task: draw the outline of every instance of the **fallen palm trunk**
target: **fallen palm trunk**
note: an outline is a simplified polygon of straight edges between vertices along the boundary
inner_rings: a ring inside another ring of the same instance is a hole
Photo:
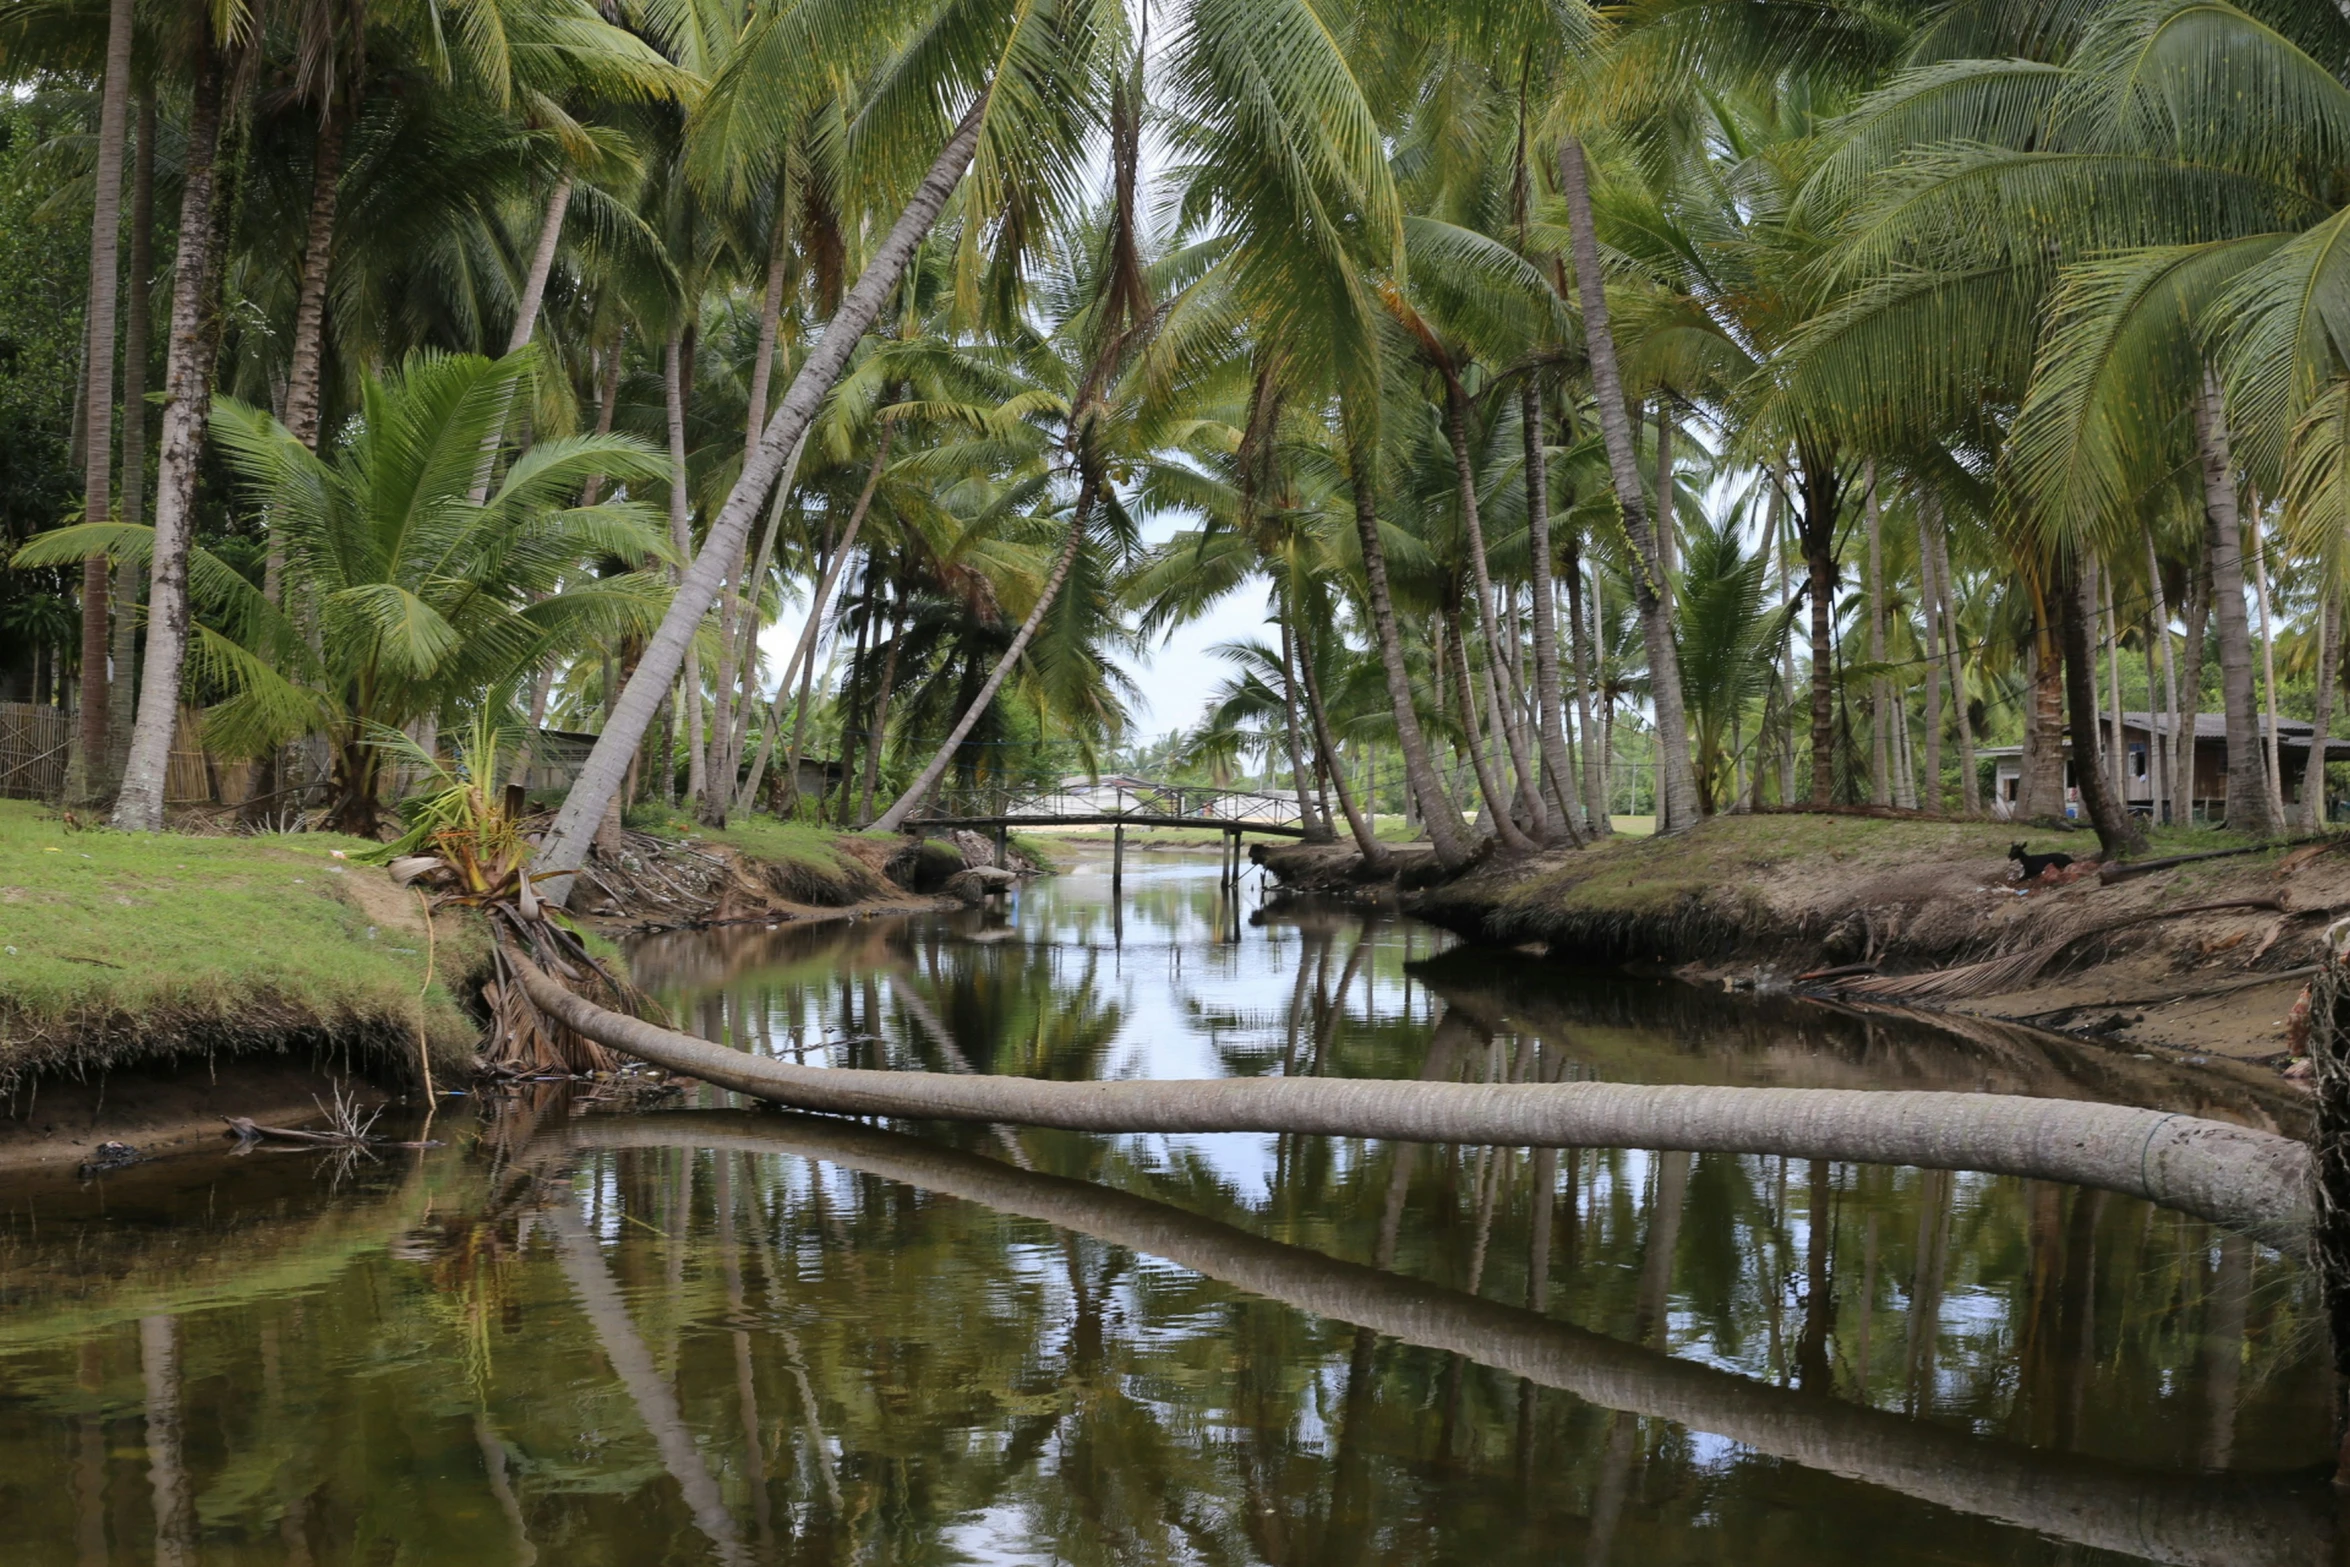
[[[1078,1181],[1031,1173],[899,1135],[809,1119],[703,1111],[581,1120],[556,1135],[568,1147],[674,1147],[793,1154],[822,1159],[1126,1247],[1319,1316],[1475,1361],[1606,1408],[1668,1420],[1786,1461],[2121,1555],[2200,1567],[2309,1567],[2331,1559],[2331,1507],[2322,1485],[2161,1473],[1974,1436],[1883,1411],[1777,1387],[1592,1333],[1531,1312],[1268,1240],[1159,1202]]]
[[[2120,1106],[1965,1093],[1656,1086],[1612,1083],[1474,1084],[1293,1078],[1087,1082],[801,1067],[748,1054],[602,1009],[518,961],[515,976],[540,1008],[586,1038],[731,1090],[792,1107],[845,1114],[1034,1125],[1103,1133],[1275,1132],[1427,1142],[1539,1147],[1587,1146],[1761,1154],[1987,1172],[2069,1182],[2139,1197],[2283,1244],[2298,1246],[2307,1232],[2306,1148],[2290,1139],[2200,1118]]]

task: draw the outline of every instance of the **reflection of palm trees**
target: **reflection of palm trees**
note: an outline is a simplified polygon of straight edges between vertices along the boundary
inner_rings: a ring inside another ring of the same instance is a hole
[[[1313,1313],[1472,1359],[1605,1407],[1717,1434],[1761,1453],[2096,1547],[2163,1561],[2242,1567],[2323,1559],[2332,1525],[2321,1498],[2300,1486],[2154,1473],[1982,1439],[1899,1416],[1786,1390],[1599,1336],[1524,1311],[1269,1241],[1147,1199],[1005,1166],[912,1139],[830,1121],[749,1113],[700,1112],[583,1123],[568,1129],[571,1146],[671,1146],[799,1153],[1093,1236]]]

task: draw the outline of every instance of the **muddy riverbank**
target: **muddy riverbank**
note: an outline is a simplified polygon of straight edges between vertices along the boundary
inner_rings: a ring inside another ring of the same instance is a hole
[[[1422,859],[1402,855],[1394,881],[1365,883],[1350,847],[1266,846],[1254,856],[1288,891],[1394,899],[1405,911],[1485,944],[1528,948],[1565,963],[1661,969],[1712,988],[1840,991],[1867,1005],[1906,1005],[2063,1031],[2137,1054],[2221,1056],[2283,1070],[2292,1054],[2291,1015],[2326,924],[2350,910],[2350,853],[2332,843],[2283,846],[2178,864],[2108,883],[2089,865],[2052,884],[2018,885],[2006,850],[2021,837],[2032,850],[2094,855],[2089,835],[2025,830],[2014,824],[1779,814],[1719,817],[1670,839],[1617,838],[1593,847],[1483,864],[1438,884]],[[2158,859],[2247,847],[2218,834],[2194,832],[2157,845]],[[1903,978],[1974,966],[1933,995],[1868,994]]]

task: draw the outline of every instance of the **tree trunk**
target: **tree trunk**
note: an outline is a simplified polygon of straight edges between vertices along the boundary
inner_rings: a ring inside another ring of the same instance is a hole
[[[148,422],[146,400],[153,270],[156,110],[150,92],[139,97],[129,251],[129,274],[124,291],[122,396],[123,410],[120,449],[119,516],[125,524],[140,525],[146,520],[147,446]],[[110,691],[107,778],[119,782],[127,758],[134,716],[133,670],[137,652],[138,606],[144,578],[142,564],[127,557],[116,566],[112,589],[112,671],[118,690]]]
[[[677,563],[671,569],[674,582],[692,556],[691,511],[685,428],[686,364],[694,335],[691,326],[671,329],[664,347],[664,386],[670,478],[668,499],[669,531]],[[683,653],[683,684],[688,750],[688,807],[702,820],[723,823],[724,807],[711,805],[704,739],[702,692],[697,650],[689,638]]]
[[[739,774],[750,725],[761,709],[757,681],[758,660],[757,635],[760,628],[759,599],[770,567],[784,507],[792,488],[807,435],[804,431],[779,472],[752,567],[742,579],[747,592],[746,606],[738,633],[736,661],[739,682],[733,726],[729,739],[729,776]]]
[[[1926,686],[1924,720],[1924,791],[1920,804],[1929,815],[1943,815],[1946,803],[1942,781],[1944,713],[1943,708],[1943,653],[1947,631],[1942,608],[1943,597],[1931,539],[1932,530],[1923,494],[1917,500],[1921,618],[1925,635]]]
[[[1284,739],[1300,813],[1301,826],[1307,842],[1330,842],[1335,838],[1331,823],[1317,812],[1312,795],[1309,772],[1305,765],[1298,713],[1298,663],[1292,630],[1296,617],[1291,607],[1293,599],[1280,605],[1279,625],[1283,663]]]
[[[1446,432],[1453,459],[1457,502],[1461,510],[1472,571],[1472,584],[1477,604],[1477,621],[1487,650],[1488,678],[1499,742],[1507,748],[1517,783],[1517,793],[1529,811],[1532,841],[1549,836],[1539,792],[1538,781],[1517,726],[1508,722],[1502,710],[1506,663],[1502,638],[1495,612],[1493,591],[1474,471],[1468,446],[1464,391],[1447,376],[1445,396]],[[1512,823],[1501,834],[1513,848],[1530,849],[1536,845]],[[1507,822],[1510,815],[1506,800],[1498,809],[1499,820]]]
[[[2183,643],[2185,662],[2174,723],[2177,750],[2173,760],[2176,776],[2174,795],[2183,822],[2192,819],[2197,773],[2197,734],[2204,664],[2213,596],[2209,550],[2208,545],[2189,574]]]
[[[2313,730],[2302,785],[2298,819],[2304,830],[2314,832],[2325,826],[2325,784],[2326,756],[2339,657],[2340,618],[2331,592],[2321,595],[2318,607],[2319,628],[2318,657],[2315,679]]]
[[[2125,733],[2120,635],[2116,608],[2112,569],[2100,566],[2098,574],[2109,696],[2109,774],[2112,793],[2119,809],[2128,812],[2127,780],[2129,773],[2128,744]]]
[[[1929,492],[1920,496],[1921,513],[1929,518],[1938,594],[1958,742],[1963,806],[1969,816],[1982,815],[1983,807],[1964,669],[1962,641],[1956,616],[1958,598],[1939,501]]]
[[[338,183],[345,137],[345,117],[338,106],[330,106],[317,132],[314,144],[311,197],[306,228],[304,255],[289,351],[285,424],[290,433],[312,450],[317,450],[321,417],[324,323],[328,280],[332,262]],[[282,545],[273,539],[264,590],[277,602],[279,573],[283,565]]]
[[[1547,461],[1540,387],[1531,375],[1522,386],[1520,408],[1524,450],[1530,572],[1531,628],[1539,738],[1544,770],[1560,802],[1564,835],[1579,845],[1583,842],[1571,808],[1576,772],[1566,743],[1555,617],[1556,595],[1553,580]]]
[[[1084,476],[1063,546],[1034,606],[943,744],[938,749],[922,773],[874,824],[875,831],[896,832],[944,772],[953,756],[994,699],[1006,678],[1025,652],[1066,581],[1088,530],[1091,512],[1098,499],[1102,478],[1090,468]]]
[[[1812,526],[1808,513],[1801,530],[1806,557],[1810,655],[1812,660],[1810,749],[1812,764],[1810,801],[1817,808],[1832,804],[1835,778],[1835,653],[1833,639],[1833,599],[1837,565],[1832,552],[1832,519],[1826,528]]]
[[[2274,627],[2267,554],[2257,495],[2245,518],[2245,532],[2252,549],[2261,622],[2260,637],[2265,734],[2263,753],[2272,814],[2280,824],[2287,818],[2283,797],[2281,748],[2274,653]]]
[[[1489,715],[1490,723],[1480,719],[1472,672],[1469,667],[1466,636],[1452,638],[1452,671],[1461,705],[1462,726],[1467,742],[1465,748],[1475,776],[1484,809],[1485,824],[1501,843],[1514,852],[1529,852],[1537,846],[1513,821],[1509,791],[1499,774],[1493,752],[1499,741],[1487,739],[1487,729],[1502,727],[1497,704]],[[1497,678],[1489,670],[1489,681]]]
[[[1022,1077],[793,1066],[605,1010],[518,959],[515,970],[534,1003],[591,1039],[664,1067],[768,1102],[832,1114],[1019,1124],[1116,1134],[1251,1131],[1513,1147],[1587,1147],[1778,1155],[2017,1175],[2116,1191],[2295,1245],[2308,1224],[2307,1147],[2280,1135],[2169,1112],[2097,1103],[1978,1093],[1635,1085],[1609,1082],[1498,1084],[1298,1077],[1063,1082]]]
[[[1872,761],[1871,802],[1882,807],[1893,803],[1889,754],[1891,686],[1882,669],[1886,654],[1886,621],[1884,595],[1882,514],[1873,460],[1864,469],[1864,512],[1866,528],[1867,645],[1869,661],[1878,669],[1871,675],[1870,702]]]
[[[2216,382],[2207,370],[2193,408],[2205,502],[2206,542],[2217,628],[2228,752],[2228,778],[2225,811],[2228,828],[2257,837],[2275,836],[2283,827],[2271,806],[2253,687],[2252,651],[2244,588],[2241,523],[2225,414]]]
[[[1393,864],[1388,848],[1377,840],[1373,816],[1356,802],[1337,763],[1337,748],[1320,689],[1318,676],[1306,660],[1300,657],[1299,667],[1316,741],[1317,772],[1333,781],[1342,812],[1346,817],[1367,871],[1384,876]],[[1322,802],[1323,820],[1327,822],[1327,799]]]
[[[2031,652],[2031,734],[2027,741],[2026,782],[2020,815],[2062,818],[2066,809],[2063,756],[2063,663],[2052,595],[2042,584],[2033,584],[2037,620]]]
[[[118,831],[161,831],[166,773],[176,720],[189,627],[188,576],[194,492],[208,420],[212,373],[218,348],[216,286],[220,243],[216,157],[224,88],[223,63],[207,42],[199,42],[186,136],[160,451],[146,651],[136,721],[112,821]]]
[[[111,520],[117,311],[120,291],[119,260],[124,156],[130,110],[134,8],[131,0],[109,0],[107,40],[97,142],[85,354],[84,521],[101,525]],[[109,628],[110,560],[102,552],[84,560],[81,590],[81,704],[64,794],[71,803],[88,804],[104,794],[109,746]]]
[[[868,737],[861,794],[856,820],[860,827],[870,823],[878,780],[879,762],[885,739],[888,710],[893,697],[900,654],[905,632],[904,616],[894,618]]]
[[[2104,858],[2111,860],[2145,851],[2144,839],[2121,802],[2113,795],[2099,752],[2100,721],[2096,654],[2092,634],[2096,619],[2096,602],[2084,577],[2078,576],[2060,591],[2066,693],[2070,715],[2074,771],[2085,811],[2097,833]]]
[[[560,174],[550,192],[539,235],[524,279],[506,349],[508,355],[518,353],[532,341],[546,286],[552,270],[574,184],[572,173],[567,169]],[[470,500],[478,507],[486,501],[513,391],[510,384],[500,395],[500,417],[484,437]]]
[[[2182,742],[2178,726],[2179,691],[2170,631],[2170,619],[2159,559],[2151,530],[2145,536],[2149,581],[2149,655],[2159,645],[2164,697],[2163,713],[2168,725],[2158,760],[2157,791],[2162,795],[2155,812],[2159,820],[2184,822],[2185,818],[2176,786],[2178,754]],[[2149,707],[2154,707],[2154,673],[2149,665]]]
[[[689,643],[726,573],[738,559],[752,519],[863,335],[871,326],[955,188],[975,149],[987,100],[984,92],[965,115],[806,359],[712,526],[613,714],[568,796],[539,853],[551,897],[569,893],[569,875],[584,861],[590,838]]]
[[[1653,688],[1660,830],[1680,830],[1696,824],[1698,812],[1677,650],[1659,571],[1662,558],[1641,489],[1631,428],[1612,338],[1582,145],[1569,139],[1560,150],[1561,183],[1567,202],[1575,267],[1600,424],[1618,504],[1633,550],[1635,598],[1640,611]]]
[[[1595,686],[1594,658],[1583,594],[1583,565],[1579,538],[1570,540],[1565,564],[1576,689],[1576,726],[1582,741],[1582,781],[1586,818],[1592,839],[1613,835],[1604,745],[1594,726],[1591,701]],[[1595,614],[1599,606],[1594,602],[1591,612]]]
[[[798,768],[816,648],[822,629],[822,618],[833,589],[858,538],[884,472],[895,431],[893,426],[885,424],[880,431],[871,465],[842,536],[820,573],[811,597],[809,613],[798,644],[779,681],[766,736],[735,802],[735,810],[752,809],[780,721],[784,697],[797,677],[800,694],[784,787],[796,797]]]
[[[1384,546],[1379,536],[1376,506],[1376,450],[1359,425],[1342,410],[1357,541],[1365,573],[1366,599],[1407,776],[1423,811],[1423,823],[1439,865],[1449,872],[1466,864],[1469,856],[1459,812],[1437,772],[1419,722],[1389,584]]]

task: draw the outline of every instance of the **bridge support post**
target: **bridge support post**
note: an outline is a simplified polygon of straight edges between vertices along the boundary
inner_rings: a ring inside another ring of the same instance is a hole
[[[1008,869],[1008,839],[1009,833],[1008,824],[999,823],[996,829],[996,843],[995,866],[999,869]]]
[[[1122,884],[1123,860],[1125,848],[1125,829],[1122,823],[1113,828],[1113,866],[1112,870],[1113,892],[1115,896]]]
[[[1232,851],[1233,835],[1228,830],[1224,834],[1224,842],[1220,847],[1220,873],[1219,886],[1220,890],[1229,891],[1232,885]]]

